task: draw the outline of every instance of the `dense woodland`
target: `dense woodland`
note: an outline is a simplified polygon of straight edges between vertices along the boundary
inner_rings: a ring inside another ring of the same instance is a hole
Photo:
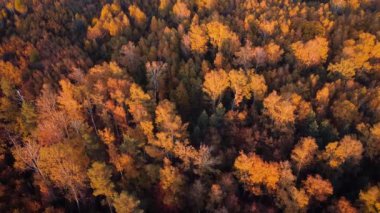
[[[1,0],[0,5],[0,212],[105,212],[128,213],[153,212],[338,212],[343,213],[380,212],[380,0],[336,0],[326,1],[263,0]]]

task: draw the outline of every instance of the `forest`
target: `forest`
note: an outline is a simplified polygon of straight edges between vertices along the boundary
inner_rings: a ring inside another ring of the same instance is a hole
[[[278,212],[291,213],[321,212],[334,213],[380,213],[380,0],[0,0],[0,212],[21,213],[25,212],[48,213],[75,212],[140,213],[145,212],[180,213]]]

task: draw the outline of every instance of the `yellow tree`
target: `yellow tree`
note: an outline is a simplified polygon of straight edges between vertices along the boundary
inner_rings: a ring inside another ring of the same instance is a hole
[[[111,180],[112,174],[112,169],[108,167],[105,163],[101,162],[94,162],[89,169],[88,168],[87,174],[90,180],[90,184],[92,189],[93,189],[93,195],[96,196],[102,195],[106,197],[106,200],[111,212],[112,212],[112,208],[111,204],[112,198],[115,194],[116,193],[114,184]]]
[[[333,188],[331,184],[328,180],[322,179],[320,175],[312,176],[309,175],[306,180],[303,181],[303,186],[307,194],[315,199],[319,201],[323,201],[327,200],[327,198],[333,194]]]
[[[317,37],[304,43],[300,41],[297,42],[292,44],[291,47],[294,55],[297,60],[302,66],[309,67],[319,65],[325,62],[327,58],[329,49],[328,46],[328,42],[325,38],[316,36]]]
[[[342,164],[347,163],[351,164],[352,165],[358,165],[362,157],[363,150],[363,146],[361,142],[355,139],[350,136],[346,136],[338,142],[334,142],[330,143],[325,147],[325,151],[321,154],[321,158],[326,161],[328,165],[332,168],[339,168]]]
[[[130,91],[130,95],[129,98],[125,101],[129,108],[129,111],[132,115],[135,121],[135,122],[139,122],[147,120],[151,120],[151,116],[148,111],[149,102],[151,99],[149,95],[143,91],[141,87],[137,84],[133,83],[130,88],[129,93]]]
[[[207,50],[208,36],[205,31],[204,27],[194,23],[192,23],[190,27],[189,36],[190,42],[190,46],[191,50],[195,52],[200,54],[204,54]]]
[[[169,206],[177,206],[180,200],[179,194],[182,192],[182,187],[185,183],[184,177],[176,167],[172,166],[170,161],[166,157],[164,160],[164,166],[160,171],[160,186],[164,193],[164,197],[163,200],[164,204],[168,205]]]
[[[363,205],[364,209],[363,207],[364,212],[368,212],[372,213],[379,212],[380,210],[380,187],[378,186],[371,186],[365,191],[361,191],[359,195],[359,199]]]
[[[93,26],[89,26],[87,33],[87,39],[95,39],[103,37],[107,33],[112,36],[117,36],[124,33],[128,32],[130,27],[130,23],[128,18],[121,8],[120,4],[113,3],[115,4],[105,4],[102,9],[99,19],[96,18],[92,20]]]
[[[274,65],[275,64],[279,61],[280,61],[282,56],[284,52],[279,45],[275,44],[274,42],[270,42],[269,44],[264,47],[266,52],[267,60],[269,63]]]
[[[217,6],[217,1],[215,0],[197,0],[193,1],[195,2],[195,4],[199,7],[197,8],[204,9],[202,8],[210,10],[211,9],[215,8],[216,4]]]
[[[107,145],[108,149],[107,149],[110,160],[110,161],[115,167],[117,171],[121,173],[124,172],[128,177],[132,178],[137,176],[137,171],[134,164],[135,164],[133,159],[130,155],[125,153],[121,153],[117,146],[115,144],[115,138],[113,134],[110,130],[110,129],[107,128],[102,131],[99,131],[99,134],[103,142]]]
[[[223,92],[228,88],[229,84],[228,74],[223,70],[221,69],[217,71],[213,71],[206,73],[205,78],[203,85],[203,91],[211,98],[213,105],[214,110],[216,105],[219,100],[219,99]]]
[[[83,124],[85,118],[84,117],[82,113],[82,107],[80,103],[75,99],[75,89],[73,85],[67,80],[61,80],[60,82],[61,90],[57,98],[57,102],[60,106],[66,113],[68,117],[69,123],[70,121],[70,126],[74,128],[77,132],[78,133]]]
[[[114,206],[117,213],[143,213],[143,210],[139,209],[140,201],[136,199],[136,198],[125,191],[124,191],[114,198],[113,206]]]
[[[318,150],[318,146],[316,143],[315,139],[311,137],[305,137],[307,138],[302,138],[292,151],[291,156],[291,158],[294,163],[297,170],[298,174],[302,168],[309,165],[314,161],[316,154]]]
[[[74,140],[70,141],[59,142],[49,146],[45,146],[40,149],[40,156],[39,163],[41,171],[59,188],[67,189],[69,193],[70,197],[74,199],[79,209],[79,200],[83,191],[86,187],[87,176],[86,169],[89,162],[87,157],[83,146],[79,141]]]
[[[294,113],[296,109],[296,107],[286,98],[282,96],[278,95],[276,91],[274,91],[265,98],[263,103],[264,105],[264,114],[265,114],[271,118],[274,122],[280,125],[285,125],[290,123],[294,123],[295,119],[295,115]]]
[[[14,86],[15,86],[19,85],[22,81],[22,73],[20,69],[19,69],[11,63],[9,62],[5,62],[2,60],[0,60],[0,77],[4,80],[8,81],[8,83]]]
[[[219,48],[219,49],[223,47],[223,45],[227,42],[229,42],[231,46],[230,51],[231,49],[233,53],[234,52],[240,47],[240,43],[238,35],[232,31],[231,31],[229,27],[217,21],[212,21],[206,24],[206,26],[207,32],[210,38],[210,41],[213,46]]]
[[[255,99],[260,101],[263,100],[267,92],[267,88],[266,82],[264,76],[256,73],[252,70],[250,71],[248,71],[247,76],[248,74],[250,90],[253,92],[254,98]]]
[[[167,151],[172,151],[175,143],[184,140],[187,136],[186,132],[187,124],[183,124],[181,118],[177,115],[175,105],[167,100],[162,100],[158,105],[155,111],[156,117],[155,121],[158,131],[156,135],[156,138],[150,141],[149,142],[156,146],[164,149]]]
[[[133,4],[134,5],[130,5],[128,9],[129,11],[130,16],[133,18],[138,27],[140,27],[142,30],[145,25],[147,20],[147,18],[145,14],[137,5]]]
[[[331,63],[328,68],[329,71],[334,72],[338,72],[343,76],[347,78],[351,78],[355,76],[357,71],[363,70],[367,72],[377,71],[379,67],[378,63],[372,63],[371,60],[374,61],[380,59],[380,42],[376,38],[376,36],[369,33],[361,33],[357,41],[352,39],[344,41],[344,47],[342,51],[341,60],[337,63]]]
[[[248,155],[241,152],[239,156],[235,159],[234,166],[237,171],[237,176],[240,182],[244,184],[247,190],[253,193],[258,195],[262,194],[262,190],[264,189],[270,192],[276,190],[277,184],[280,179],[280,169],[278,163],[266,162],[257,155],[252,153]]]
[[[234,96],[234,105],[238,106],[243,100],[245,98],[249,99],[251,96],[251,90],[249,82],[249,79],[246,74],[243,70],[231,70],[228,74],[231,89],[234,91],[235,98]]]
[[[189,18],[191,14],[191,11],[188,9],[187,4],[181,1],[178,1],[174,4],[173,9],[173,13],[178,20],[181,20]]]

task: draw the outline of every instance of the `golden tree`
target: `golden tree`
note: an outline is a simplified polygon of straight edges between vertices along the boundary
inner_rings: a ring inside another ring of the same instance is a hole
[[[282,56],[284,52],[281,48],[280,46],[273,42],[270,42],[269,44],[264,47],[265,48],[266,56],[267,61],[271,64],[275,64],[280,61]]]
[[[112,208],[111,203],[112,199],[116,192],[114,183],[111,180],[112,175],[112,171],[105,163],[101,162],[93,162],[91,166],[89,170],[88,168],[87,174],[90,180],[90,184],[92,189],[93,189],[93,195],[96,196],[102,195],[106,197],[107,204],[108,204],[110,209]]]
[[[299,173],[302,168],[309,165],[314,161],[316,153],[318,150],[318,146],[316,143],[315,139],[311,137],[305,137],[307,138],[302,138],[296,145],[291,154],[291,158],[295,165],[298,173]]]
[[[117,213],[141,213],[144,211],[140,209],[139,210],[140,201],[135,198],[135,197],[131,195],[127,192],[126,191],[122,191],[119,195],[114,198],[113,205],[114,206]]]
[[[5,80],[8,81],[9,81],[10,84],[15,86],[20,84],[22,80],[21,77],[22,77],[22,73],[20,69],[19,69],[11,63],[9,62],[5,62],[2,60],[0,60],[0,77]]]
[[[231,50],[235,50],[240,47],[240,43],[238,35],[232,31],[231,31],[229,27],[217,21],[213,21],[206,24],[206,27],[208,35],[209,35],[211,44],[215,47],[222,48],[222,47],[225,42],[230,42],[231,48]]]
[[[295,120],[295,116],[294,111],[295,113],[296,108],[288,99],[282,96],[279,96],[276,91],[274,91],[270,94],[264,100],[264,113],[270,117],[274,122],[279,124],[282,125],[290,123],[293,123]]]
[[[133,4],[134,5],[130,5],[128,9],[129,11],[130,16],[133,18],[138,27],[143,28],[145,26],[147,19],[146,15],[145,14],[137,5]]]
[[[304,188],[308,195],[314,198],[319,201],[326,201],[328,197],[332,195],[333,193],[333,188],[331,184],[328,180],[322,179],[320,175],[312,176],[309,175],[306,180],[303,181]]]
[[[252,154],[247,155],[241,152],[239,156],[235,159],[234,166],[237,171],[238,180],[243,183],[248,191],[250,191],[255,194],[262,194],[262,190],[264,189],[270,192],[276,189],[278,181],[280,180],[280,171],[278,163],[266,162],[256,154]]]
[[[366,212],[379,212],[380,210],[380,187],[375,185],[370,187],[365,191],[360,191],[359,198],[359,200],[363,203],[364,209],[362,209]]]
[[[256,73],[252,70],[250,71],[248,71],[247,76],[248,74],[250,90],[252,91],[255,99],[260,101],[263,100],[267,92],[268,86],[267,88],[266,82],[264,76]]]
[[[170,160],[169,161],[166,157],[164,160],[164,166],[160,171],[160,186],[164,193],[164,197],[163,200],[166,205],[171,206],[176,206],[179,202],[180,200],[179,195],[185,182],[184,177],[176,167],[172,166]]]
[[[203,85],[203,90],[211,99],[213,103],[213,109],[216,106],[219,99],[223,92],[227,89],[229,85],[229,81],[228,74],[223,70],[221,69],[217,71],[213,71],[206,73],[205,78]]]
[[[234,96],[234,104],[238,106],[243,100],[245,98],[249,99],[251,96],[251,87],[250,89],[249,79],[246,74],[243,70],[231,70],[228,74],[231,89],[234,91],[235,98]]]
[[[297,42],[292,44],[291,47],[295,57],[300,64],[306,67],[309,67],[319,65],[325,62],[327,58],[329,49],[328,46],[328,42],[325,38],[321,37],[317,37],[304,43],[300,41]]]
[[[321,158],[325,160],[331,168],[337,168],[341,166],[343,164],[347,162],[353,165],[358,165],[362,157],[363,150],[363,146],[361,142],[355,139],[350,136],[346,136],[338,142],[334,142],[330,143],[325,147],[325,151],[321,154]]]
[[[79,209],[79,200],[83,191],[86,186],[87,176],[86,169],[89,161],[85,153],[84,148],[78,141],[65,141],[53,144],[49,146],[45,146],[40,149],[40,158],[39,163],[41,170],[56,186],[60,188],[67,189],[72,198],[74,199]]]
[[[130,25],[129,19],[126,15],[122,10],[119,4],[114,3],[112,4],[107,4],[103,6],[99,19],[96,18],[92,20],[93,26],[89,26],[87,34],[87,38],[91,39],[95,39],[103,37],[107,33],[112,36],[117,36],[123,33],[128,32]]]
[[[181,20],[184,19],[189,18],[191,14],[191,11],[188,9],[187,4],[181,1],[178,1],[174,4],[173,8],[173,12],[177,19]]]
[[[189,36],[190,42],[190,46],[191,50],[195,52],[200,54],[204,54],[207,50],[208,36],[203,26],[197,25],[199,24],[192,23],[190,27]]]
[[[82,113],[82,105],[76,100],[75,95],[76,97],[75,91],[76,93],[74,86],[67,80],[61,80],[60,82],[61,90],[57,98],[57,102],[60,106],[66,113],[67,114],[70,125],[72,127],[79,133],[79,130],[82,126],[85,119]]]
[[[344,47],[342,51],[342,55],[340,61],[337,63],[329,65],[328,70],[333,72],[337,72],[347,78],[351,78],[355,76],[357,71],[363,70],[367,72],[372,72],[378,70],[379,66],[379,63],[374,63],[370,61],[374,61],[379,60],[380,56],[380,43],[375,36],[369,33],[361,33],[357,41],[352,39],[344,41]]]
[[[211,10],[211,9],[215,8],[216,4],[217,6],[217,1],[215,0],[196,0],[194,1],[197,6],[202,9],[203,8]]]

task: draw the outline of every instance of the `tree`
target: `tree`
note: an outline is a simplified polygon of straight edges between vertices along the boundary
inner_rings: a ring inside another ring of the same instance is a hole
[[[190,17],[191,13],[192,12],[188,9],[187,4],[181,1],[177,1],[174,5],[173,8],[173,12],[176,18],[180,21],[184,19],[186,19]]]
[[[300,41],[297,42],[292,44],[291,47],[295,57],[302,66],[309,67],[319,65],[325,62],[327,58],[329,49],[328,46],[328,42],[325,38],[321,37],[317,37],[304,43]]]
[[[123,66],[127,67],[128,70],[131,74],[136,79],[141,81],[142,75],[143,77],[142,72],[140,72],[141,67],[142,63],[141,52],[139,49],[133,42],[129,41],[128,43],[122,46],[119,53],[118,62]]]
[[[128,33],[130,25],[129,20],[125,13],[121,9],[121,5],[115,3],[111,4],[105,4],[102,9],[99,19],[93,19],[93,27],[89,26],[87,33],[87,39],[97,39],[103,37],[105,33],[110,33],[108,34],[112,36],[116,36],[120,35],[124,33]]]
[[[165,205],[172,206],[176,206],[180,202],[180,198],[179,196],[181,192],[183,184],[184,185],[185,184],[184,177],[176,167],[172,166],[170,161],[166,157],[164,160],[164,166],[160,171],[160,186],[164,193],[163,201]]]
[[[295,116],[294,111],[295,113],[296,108],[288,99],[282,96],[279,96],[276,91],[274,91],[265,98],[263,103],[264,105],[264,114],[268,115],[274,122],[283,125],[287,124],[292,123],[295,121]]]
[[[3,79],[0,81],[4,81],[4,80],[8,81],[9,84],[13,86],[16,86],[20,84],[22,80],[22,73],[20,69],[19,69],[11,63],[10,62],[6,62],[2,60],[0,60],[0,77]]]
[[[16,11],[22,14],[26,14],[28,9],[27,5],[25,4],[23,0],[15,0],[14,2],[14,6]]]
[[[146,64],[147,78],[149,82],[149,86],[152,90],[153,88],[154,100],[157,101],[158,101],[158,93],[160,88],[160,84],[161,79],[165,78],[165,73],[167,70],[167,64],[160,61],[155,61],[151,62],[147,62]]]
[[[249,98],[251,97],[251,93],[249,85],[249,80],[244,71],[242,70],[237,71],[235,70],[231,70],[228,74],[231,89],[234,91],[235,95],[234,100],[234,104],[237,106],[242,102],[244,98],[250,99]]]
[[[134,5],[130,5],[128,9],[129,11],[130,16],[133,18],[137,26],[143,29],[146,23],[147,18],[145,14],[137,5],[133,4]]]
[[[194,164],[195,168],[194,173],[201,175],[209,173],[214,173],[217,171],[214,167],[219,164],[221,163],[221,159],[218,157],[216,157],[212,156],[212,148],[209,147],[205,145],[201,145],[194,159]]]
[[[67,80],[62,80],[59,82],[61,86],[61,91],[58,96],[57,98],[57,102],[66,113],[67,116],[71,126],[72,127],[79,133],[79,131],[82,126],[85,119],[83,115],[81,110],[82,108],[81,104],[75,99],[75,90],[73,85]]]
[[[331,168],[339,168],[342,164],[347,163],[348,163],[353,166],[358,165],[362,157],[363,149],[362,143],[359,141],[355,139],[350,136],[346,136],[338,142],[334,142],[330,143],[325,147],[325,151],[321,154],[321,158],[324,159]]]
[[[266,162],[261,158],[257,155],[253,153],[247,155],[241,152],[239,156],[235,159],[234,166],[237,171],[237,176],[239,181],[243,183],[247,190],[257,195],[263,194],[263,189],[270,192],[275,190],[277,186],[278,181],[280,180],[280,171],[278,163]]]
[[[57,96],[48,85],[44,85],[40,96],[37,100],[36,107],[37,105],[37,126],[36,133],[39,143],[44,144],[50,144],[62,141],[65,136],[68,136],[68,122],[67,118],[63,112],[59,110],[56,102]]]
[[[81,197],[81,194],[86,187],[87,176],[86,173],[86,169],[89,161],[84,151],[84,146],[78,142],[80,141],[67,141],[56,143],[49,146],[45,146],[40,149],[40,157],[39,164],[42,172],[47,175],[50,180],[59,188],[67,189],[70,195],[75,201],[79,210],[79,201]]]
[[[205,31],[204,26],[201,26],[193,22],[190,27],[190,30],[188,34],[189,35],[190,43],[191,50],[195,52],[195,53],[204,54],[207,50],[208,36],[206,33],[206,29]]]
[[[143,91],[141,87],[134,83],[131,86],[129,91],[130,93],[129,99],[126,100],[126,104],[128,105],[129,109],[128,111],[132,114],[134,121],[138,123],[141,122],[145,121],[149,121],[151,120],[151,116],[148,110],[149,104],[150,99],[151,101],[151,97]]]
[[[368,140],[366,140],[366,146],[365,150],[367,155],[373,160],[377,160],[380,155],[380,122],[373,125],[373,126],[370,130],[370,136]]]
[[[216,6],[217,2],[218,1],[212,0],[195,0],[195,4],[199,7],[197,8],[204,9],[202,8],[210,10],[214,8]]]
[[[34,133],[35,130],[37,125],[37,114],[36,114],[34,106],[26,101],[24,101],[22,102],[21,111],[21,115],[18,119],[19,127],[20,125],[20,130],[21,132],[23,137],[26,137]]]
[[[322,179],[320,175],[313,176],[309,175],[308,175],[307,179],[303,181],[304,188],[308,195],[314,198],[319,201],[326,201],[328,197],[332,195],[333,193],[333,188],[331,184],[328,180]]]
[[[307,166],[311,164],[314,160],[317,152],[318,150],[318,146],[316,143],[315,139],[311,137],[305,137],[307,138],[302,138],[296,145],[291,154],[291,158],[294,163],[298,174],[302,168]]]
[[[265,48],[266,56],[266,58],[269,63],[273,65],[277,64],[281,59],[282,56],[284,52],[281,48],[280,46],[273,42],[271,42],[263,48]]]
[[[22,169],[30,169],[38,173],[43,178],[45,178],[45,176],[42,172],[39,165],[40,153],[41,145],[36,142],[36,141],[30,138],[26,138],[23,143],[16,142],[12,137],[11,140],[13,144],[12,152],[14,159],[15,157],[15,162],[14,166],[17,168]]]
[[[380,43],[376,40],[376,36],[369,33],[360,33],[357,41],[352,39],[344,41],[344,47],[342,51],[342,54],[338,63],[334,63],[329,64],[328,70],[332,72],[336,72],[340,73],[343,77],[347,78],[351,78],[355,77],[357,71],[361,71],[362,70],[366,72],[372,72],[376,70],[376,63],[371,63],[371,60],[374,60],[380,58]]]
[[[115,186],[113,182],[111,180],[112,175],[112,171],[105,163],[101,162],[94,162],[89,169],[88,168],[87,174],[90,180],[90,184],[92,189],[93,189],[93,195],[96,196],[102,195],[105,196],[111,212],[112,212],[112,210],[111,201],[116,192],[115,191]]]
[[[221,49],[226,42],[230,43],[231,47],[231,49],[230,47],[231,52],[235,52],[240,46],[240,43],[239,38],[237,34],[231,31],[229,27],[217,21],[212,21],[206,24],[206,26],[207,32],[210,39],[211,44],[215,47]]]
[[[213,71],[206,73],[205,78],[203,85],[203,91],[211,98],[213,105],[214,110],[220,97],[225,90],[229,86],[229,82],[228,75],[224,70],[221,69],[217,71]]]
[[[351,202],[344,197],[342,197],[337,201],[336,201],[334,205],[330,207],[331,211],[331,212],[344,213],[356,213],[359,211],[350,203]]]
[[[140,205],[140,201],[136,199],[136,198],[125,191],[122,191],[114,200],[114,206],[116,210],[117,213],[140,213],[144,212],[138,207]]]
[[[240,47],[239,50],[240,51],[235,52],[234,55],[236,58],[234,62],[239,65],[242,65],[244,68],[245,69],[251,68],[253,64],[252,64],[254,60],[256,55],[253,47],[251,41],[247,40],[245,45]]]
[[[265,79],[263,75],[258,74],[253,71],[249,71],[247,75],[248,75],[249,80],[250,84],[250,89],[253,93],[255,99],[260,101],[263,100],[267,92],[268,87],[267,87]]]
[[[379,212],[380,210],[380,187],[375,185],[370,187],[365,191],[360,191],[359,198],[359,199],[363,205],[363,210],[366,212]]]
[[[186,132],[187,124],[183,124],[181,119],[179,115],[177,115],[175,105],[169,101],[167,100],[163,100],[157,105],[155,113],[156,113],[156,117],[155,122],[159,131],[169,133],[172,138],[175,139],[180,139],[184,137]]]
[[[333,103],[331,110],[332,109],[333,116],[339,124],[344,127],[348,126],[354,122],[359,119],[360,113],[359,115],[358,107],[353,103],[348,100],[338,100]]]

